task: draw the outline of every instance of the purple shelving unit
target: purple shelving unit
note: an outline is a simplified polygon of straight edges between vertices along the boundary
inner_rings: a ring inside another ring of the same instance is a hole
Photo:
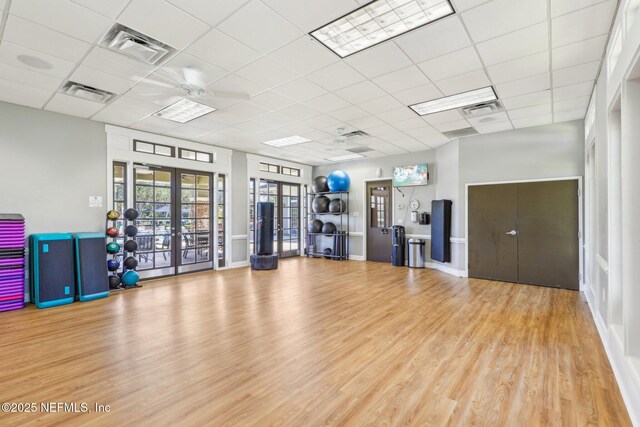
[[[0,214],[0,311],[6,311],[20,309],[24,308],[25,270],[25,229],[24,216],[17,214]]]

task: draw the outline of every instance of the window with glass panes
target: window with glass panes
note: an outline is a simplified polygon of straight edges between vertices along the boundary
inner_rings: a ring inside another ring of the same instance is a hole
[[[180,265],[194,264],[211,261],[211,205],[212,201],[211,190],[212,174],[181,172],[180,179],[181,242]]]
[[[222,174],[218,174],[217,187],[218,196],[217,205],[217,217],[218,239],[218,267],[225,267],[225,221],[226,217],[225,208],[226,184],[226,177]]]

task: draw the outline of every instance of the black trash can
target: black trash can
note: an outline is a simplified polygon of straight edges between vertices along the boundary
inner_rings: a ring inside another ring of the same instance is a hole
[[[392,228],[392,266],[405,266],[405,226],[394,225]]]

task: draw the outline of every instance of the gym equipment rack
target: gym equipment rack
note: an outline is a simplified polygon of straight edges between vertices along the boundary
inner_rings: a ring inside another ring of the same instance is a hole
[[[0,312],[20,309],[24,308],[25,288],[25,221],[23,216],[19,214],[0,214]]]

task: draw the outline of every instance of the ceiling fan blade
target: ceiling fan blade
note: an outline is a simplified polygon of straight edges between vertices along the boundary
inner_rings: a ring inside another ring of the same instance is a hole
[[[201,88],[206,88],[206,77],[204,73],[200,69],[193,67],[185,67],[182,71],[184,78],[185,84]]]

